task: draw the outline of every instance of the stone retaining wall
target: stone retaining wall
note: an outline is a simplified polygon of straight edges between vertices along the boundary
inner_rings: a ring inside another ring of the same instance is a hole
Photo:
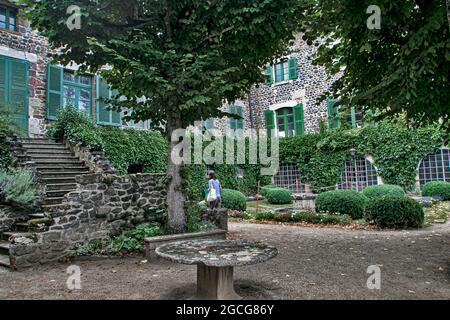
[[[147,221],[154,221],[159,218],[155,216],[154,210],[166,206],[166,195],[167,176],[163,174],[142,174],[123,176],[119,176],[99,173],[81,176],[77,176],[78,190],[66,195],[66,200],[62,207],[51,215],[55,223],[50,226],[48,231],[35,234],[29,238],[23,237],[12,239],[10,249],[11,264],[13,268],[18,269],[30,266],[39,263],[45,263],[59,260],[69,255],[69,249],[77,243],[85,243],[97,239],[103,239],[118,234],[123,230]]]
[[[89,148],[82,146],[78,146],[73,144],[66,140],[64,140],[64,144],[82,161],[88,166],[91,172],[98,173],[117,174],[117,171],[109,160],[105,156],[103,152],[97,151],[90,151]]]

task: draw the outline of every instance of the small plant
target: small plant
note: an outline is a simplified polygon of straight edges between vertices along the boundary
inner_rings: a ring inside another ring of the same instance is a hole
[[[267,194],[267,199],[270,204],[292,204],[293,201],[292,194],[289,190],[280,188],[274,188],[269,190]]]
[[[87,243],[83,244],[77,244],[73,246],[70,250],[71,254],[75,256],[112,256],[116,254],[113,251],[112,243],[110,239],[99,239],[97,240],[93,240]]]
[[[268,221],[274,220],[275,214],[273,211],[263,211],[256,213],[255,218],[256,220],[261,221],[267,220]]]
[[[424,211],[421,205],[416,201],[407,197],[389,196],[385,196],[383,197],[370,200],[366,208],[365,217],[367,221],[372,221],[379,226],[384,227],[421,227],[424,222]]]
[[[438,197],[445,201],[449,201],[450,199],[450,182],[439,181],[435,181],[433,182],[429,182],[424,185],[422,190],[422,194],[423,196],[434,197]]]
[[[315,202],[317,211],[323,213],[328,213],[348,215],[352,217],[353,220],[360,219],[363,217],[365,205],[366,205],[367,199],[364,195],[355,191],[339,190],[334,191],[329,191],[321,194],[317,197]]]
[[[126,254],[136,252],[141,252],[143,247],[143,242],[145,238],[149,237],[153,237],[161,235],[161,229],[159,224],[155,223],[146,223],[136,227],[135,229],[127,231],[123,233],[119,236],[114,238],[112,244],[112,248],[113,252],[117,253]]]
[[[247,201],[246,196],[242,193],[238,191],[229,189],[223,189],[221,194],[222,200],[222,207],[232,210],[245,211],[247,208]]]
[[[30,208],[34,207],[36,201],[36,197],[34,180],[33,176],[31,172],[24,169],[19,168],[12,171],[0,171],[0,201],[19,207]]]
[[[405,192],[402,187],[394,185],[391,185],[385,184],[383,185],[376,185],[367,187],[363,192],[363,193],[366,197],[370,199],[382,197],[386,195],[399,196],[405,196]]]

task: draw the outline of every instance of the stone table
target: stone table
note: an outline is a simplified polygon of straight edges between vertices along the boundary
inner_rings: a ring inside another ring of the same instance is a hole
[[[230,300],[241,299],[234,290],[233,277],[234,267],[250,265],[264,262],[275,257],[278,252],[276,248],[261,244],[251,243],[244,241],[212,240],[201,240],[197,241],[185,241],[177,242],[161,246],[156,249],[156,254],[165,259],[178,263],[192,265],[197,264],[197,299],[217,300]]]

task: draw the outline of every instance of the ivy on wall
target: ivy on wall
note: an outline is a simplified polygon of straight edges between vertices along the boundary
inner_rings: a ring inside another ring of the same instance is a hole
[[[315,191],[322,191],[332,189],[338,183],[342,167],[345,160],[351,157],[350,149],[354,149],[357,156],[372,155],[379,175],[383,177],[386,183],[399,185],[410,191],[414,186],[419,162],[429,154],[435,151],[448,141],[448,135],[433,127],[413,129],[390,123],[381,123],[376,126],[367,126],[359,129],[349,130],[341,129],[285,139],[280,140],[280,162],[284,164],[296,164],[301,172],[304,179]]]

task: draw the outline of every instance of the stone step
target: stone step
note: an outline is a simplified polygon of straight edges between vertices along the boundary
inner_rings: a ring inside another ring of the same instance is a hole
[[[46,199],[45,197],[43,208],[44,208],[50,205],[59,205],[63,203],[64,197],[47,197]]]
[[[32,140],[23,140],[25,141],[20,141],[23,147],[25,147],[29,145],[35,145],[33,146],[40,145],[44,146],[55,145],[60,145],[64,146],[64,144],[62,143],[51,140],[42,140],[38,141]]]
[[[58,190],[46,191],[46,196],[49,198],[56,198],[65,196],[68,193],[75,191],[77,189],[68,189],[64,190]]]
[[[30,157],[41,156],[45,156],[50,157],[55,155],[56,156],[70,156],[75,157],[73,153],[69,150],[65,149],[27,149],[27,155],[32,156]]]
[[[74,176],[89,173],[89,169],[87,167],[80,165],[70,165],[65,165],[58,166],[54,165],[52,166],[42,165],[36,166],[37,171],[39,172],[41,176],[46,177],[53,177]]]
[[[64,154],[44,155],[32,155],[28,154],[29,159],[34,162],[36,163],[40,163],[44,162],[51,163],[67,163],[67,162],[71,163],[75,162],[77,163],[81,163],[81,161],[76,157],[70,154]]]
[[[10,245],[9,241],[0,241],[0,255],[9,255],[9,249]]]
[[[55,142],[55,140],[50,138],[40,137],[36,137],[38,138],[19,138],[18,141],[23,142],[39,142],[44,141],[44,142],[48,141],[52,141]]]
[[[11,267],[10,262],[9,255],[0,255],[0,266],[4,267],[9,268]]]
[[[15,226],[16,231],[19,232],[28,232],[29,230],[29,225],[26,223],[16,223]]]
[[[44,151],[53,150],[68,150],[66,146],[62,144],[30,144],[26,143],[22,145],[23,147],[24,148],[31,151],[32,150],[46,150]]]
[[[83,162],[82,162],[77,158],[62,158],[62,159],[54,157],[48,158],[50,157],[35,157],[31,159],[35,162],[38,167],[41,165],[50,164],[64,165],[69,164],[76,164],[82,166],[83,166]]]
[[[77,184],[75,183],[60,183],[58,184],[46,184],[46,190],[49,191],[68,190],[76,190],[77,188]]]
[[[19,237],[22,236],[26,237],[30,235],[30,233],[28,232],[4,232],[2,235],[2,239],[6,241],[9,241],[9,239],[11,236],[15,236]]]
[[[75,176],[77,175],[69,176],[65,176],[61,177],[58,175],[57,175],[54,177],[48,178],[46,174],[45,178],[41,178],[40,180],[45,184],[48,186],[51,185],[71,184],[76,184],[76,181]]]
[[[44,213],[33,213],[35,214],[30,214],[28,215],[30,219],[39,219],[44,218],[46,217]]]

